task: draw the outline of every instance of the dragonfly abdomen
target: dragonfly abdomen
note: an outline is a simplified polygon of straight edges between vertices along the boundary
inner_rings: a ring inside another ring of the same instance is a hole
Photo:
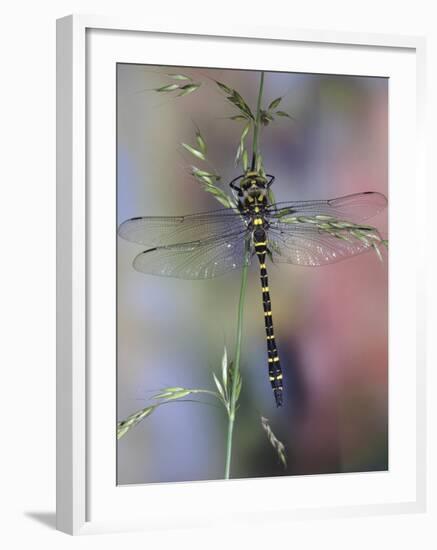
[[[263,228],[257,228],[254,234],[254,241],[255,251],[260,263],[260,277],[262,289],[262,295],[267,345],[268,357],[268,369],[270,382],[274,393],[275,401],[278,408],[282,405],[283,383],[283,376],[278,353],[274,332],[272,316],[272,308],[270,296],[267,269],[265,264],[267,248],[267,236]]]

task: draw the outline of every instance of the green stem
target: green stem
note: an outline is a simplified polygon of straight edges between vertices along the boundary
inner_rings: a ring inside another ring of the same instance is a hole
[[[254,123],[253,138],[253,146],[252,165],[251,169],[255,171],[256,161],[259,155],[259,135],[261,112],[261,103],[263,91],[264,81],[264,71],[261,71],[260,82],[257,104],[256,118]]]
[[[238,311],[236,347],[234,362],[232,372],[232,382],[228,415],[228,427],[226,453],[225,475],[225,479],[229,479],[232,453],[233,434],[235,419],[237,399],[236,393],[240,367],[243,320],[244,307],[247,284],[247,277],[250,254],[250,241],[246,239],[245,248],[245,254],[240,287],[240,293]],[[252,169],[255,169],[256,160],[259,154],[259,137],[260,117],[264,80],[264,73],[262,70],[260,82],[257,105],[256,119],[254,124]]]
[[[250,250],[249,241],[246,241],[245,258],[241,279],[240,292],[238,311],[236,349],[234,363],[232,371],[232,382],[230,398],[230,404],[228,418],[228,428],[226,454],[225,475],[225,479],[229,479],[230,475],[230,470],[232,450],[233,432],[236,408],[236,391],[240,364],[243,322],[244,307],[247,284],[248,262],[250,255]]]

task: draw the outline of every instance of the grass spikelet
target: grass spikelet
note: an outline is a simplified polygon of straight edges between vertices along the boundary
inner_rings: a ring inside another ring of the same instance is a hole
[[[256,120],[251,110],[246,102],[239,92],[222,83],[218,81],[215,81],[217,85],[221,90],[227,94],[226,99],[235,107],[240,111],[240,115],[247,119]]]
[[[194,156],[202,160],[206,160],[206,158],[203,152],[185,143],[182,143],[182,146]]]
[[[164,404],[172,402],[186,397],[190,395],[203,394],[210,395],[222,401],[221,395],[218,393],[210,390],[197,388],[167,387],[160,390],[158,394],[154,395],[153,399],[158,400],[158,403],[151,405],[136,412],[117,424],[117,439],[121,438],[129,431],[152,413],[155,409]]]
[[[169,84],[153,89],[153,91],[160,93],[166,93],[179,92],[176,97],[181,97],[190,94],[200,88],[201,83],[197,83],[193,82],[191,78],[183,74],[167,74],[166,76],[174,80],[180,81],[180,83],[173,83]]]
[[[197,388],[168,387],[162,389],[159,393],[153,396],[153,399],[158,400],[160,399],[166,402],[186,397],[192,394],[200,394],[198,393],[209,394],[218,397],[218,394],[209,390]]]
[[[196,140],[200,151],[205,155],[207,154],[207,146],[205,141],[200,132],[201,131],[197,129],[196,132]]]
[[[171,92],[176,90],[180,88],[179,87],[177,84],[168,84],[170,85],[166,85],[159,88],[157,88],[153,91],[160,92]]]
[[[223,383],[225,388],[227,388],[228,380],[228,362],[227,349],[225,345],[224,350],[224,352],[222,358],[222,377]]]
[[[232,94],[232,89],[230,88],[226,85],[225,84],[218,81],[215,81],[218,87],[223,91],[228,94]]]
[[[233,414],[233,409],[237,404],[242,388],[242,379],[239,371],[235,370],[233,362],[228,360],[227,350],[225,346],[222,358],[221,378],[221,382],[214,372],[213,374],[213,378],[229,417]],[[233,380],[236,375],[235,394],[233,399],[233,393],[234,385]]]
[[[178,97],[186,96],[186,95],[190,94],[195,91],[200,87],[200,84],[191,83],[193,84],[189,84],[179,87],[179,91],[180,89],[181,91],[178,95]]]
[[[314,224],[320,232],[326,233],[336,238],[344,240],[348,242],[359,241],[367,248],[374,250],[379,260],[383,263],[383,258],[380,247],[388,248],[388,240],[382,238],[377,228],[369,225],[357,224],[349,221],[337,219],[331,216],[326,215],[306,216],[294,216],[289,214],[289,209],[284,209],[278,212],[277,216],[282,223],[293,224]]]
[[[125,435],[125,434],[153,412],[158,405],[153,405],[136,412],[117,424],[117,439],[119,439]]]
[[[235,200],[216,185],[214,184],[222,178],[213,172],[200,169],[195,166],[191,166],[191,174],[195,177],[198,182],[202,184],[205,191],[213,195],[220,204],[227,208],[235,208],[236,206]],[[206,155],[207,151],[207,145],[205,140],[198,129],[196,131],[196,138],[197,148],[182,142],[182,146],[194,156],[200,160],[207,161]]]
[[[269,104],[268,109],[269,111],[275,109],[280,105],[278,104],[282,101],[282,97],[278,97]]]
[[[265,432],[270,443],[276,452],[285,470],[287,467],[287,463],[284,444],[276,437],[273,431],[270,426],[269,422],[267,418],[261,415],[261,425]]]

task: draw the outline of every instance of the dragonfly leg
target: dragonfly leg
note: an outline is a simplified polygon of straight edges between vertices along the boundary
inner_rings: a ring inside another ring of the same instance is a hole
[[[245,176],[241,175],[232,180],[229,184],[230,186],[233,190],[238,192],[241,197],[241,190],[239,186],[234,183],[240,180]]]
[[[266,176],[270,178],[270,179],[267,184],[266,187],[266,189],[269,189],[274,182],[275,180],[275,176],[274,176],[267,174]]]

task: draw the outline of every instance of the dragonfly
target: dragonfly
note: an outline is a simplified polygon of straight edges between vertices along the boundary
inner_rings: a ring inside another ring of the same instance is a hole
[[[119,226],[118,233],[122,239],[148,247],[133,259],[133,269],[146,274],[187,279],[209,279],[240,269],[258,259],[267,346],[268,374],[277,408],[283,404],[283,375],[273,325],[272,307],[269,284],[267,262],[292,264],[303,266],[320,266],[333,263],[372,250],[382,259],[380,250],[386,242],[375,227],[369,226],[364,222],[387,208],[387,199],[382,193],[368,191],[326,200],[313,200],[282,202],[271,202],[271,187],[275,180],[274,176],[250,169],[229,183],[231,192],[235,199],[234,207],[180,216],[144,216],[128,219]]]

